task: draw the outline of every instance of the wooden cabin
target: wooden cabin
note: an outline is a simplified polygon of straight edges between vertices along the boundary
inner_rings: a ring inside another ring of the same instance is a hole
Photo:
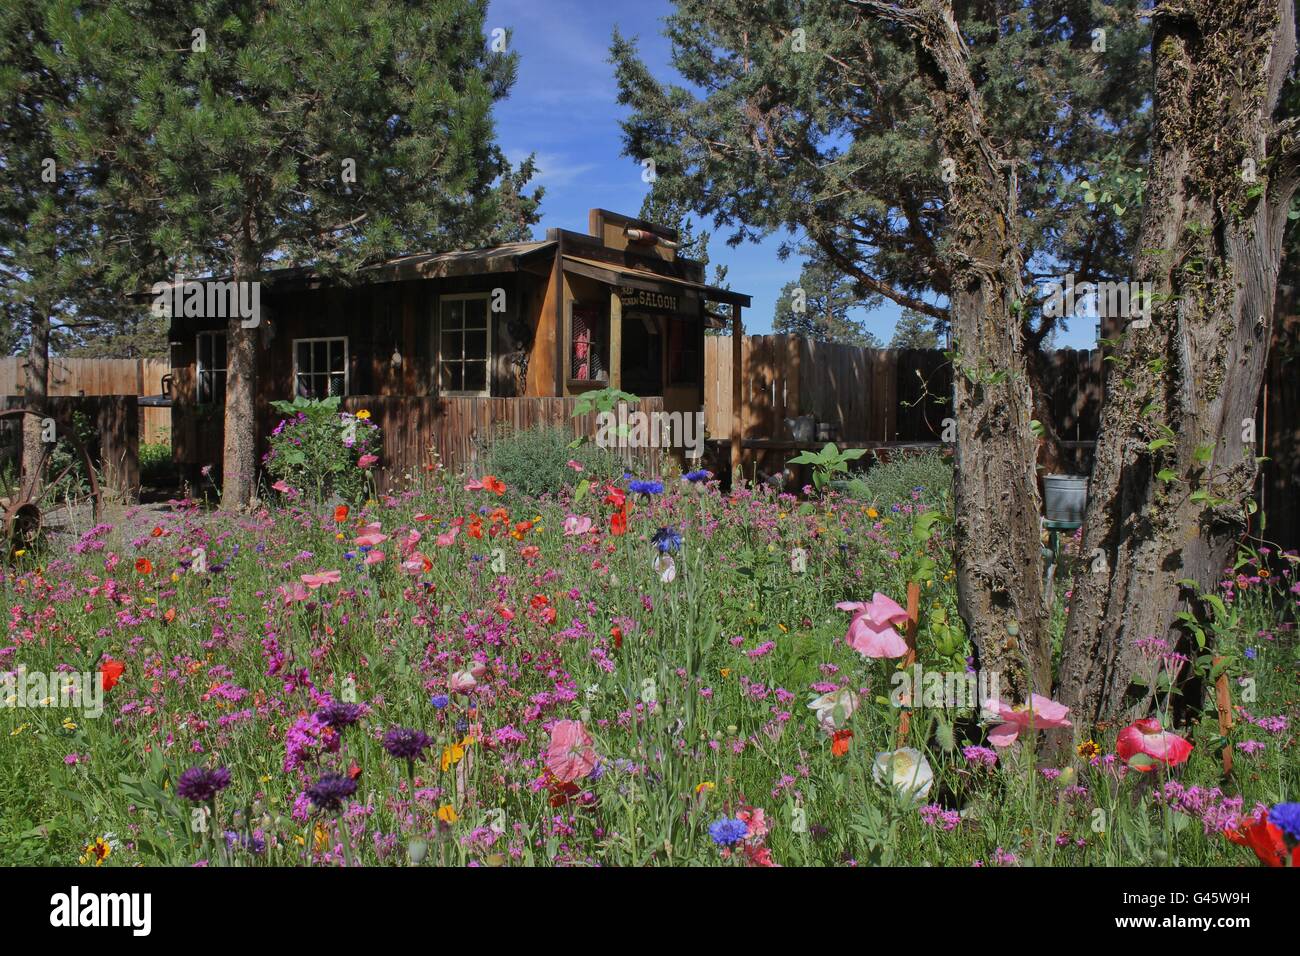
[[[705,284],[703,264],[678,256],[675,231],[596,208],[590,212],[588,234],[550,228],[544,241],[508,244],[488,249],[404,256],[364,270],[349,283],[330,280],[303,268],[270,272],[262,283],[258,378],[259,456],[279,417],[271,401],[340,395],[347,410],[366,409],[383,432],[387,486],[436,462],[452,470],[473,470],[476,457],[504,422],[517,429],[544,422],[569,423],[576,395],[611,385],[640,396],[640,411],[701,411],[705,328],[729,321],[736,332],[751,297]],[[225,319],[173,316],[170,325],[173,454],[192,479],[203,466],[222,464],[225,377]]]

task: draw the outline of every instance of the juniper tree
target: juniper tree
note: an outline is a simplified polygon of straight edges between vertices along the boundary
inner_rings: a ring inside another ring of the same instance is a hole
[[[513,84],[516,63],[505,33],[484,37],[485,0],[424,0],[359,6],[346,0],[290,0],[272,5],[241,0],[116,0],[106,4],[65,4],[50,16],[49,31],[63,42],[62,69],[75,76],[80,91],[65,113],[70,148],[83,162],[107,164],[109,200],[134,217],[133,245],[166,249],[167,259],[153,263],[155,279],[206,270],[244,282],[260,281],[270,268],[294,264],[345,277],[370,262],[403,252],[477,246],[527,236],[541,192],[523,195],[532,163],[513,169],[495,143],[491,110]],[[223,504],[239,506],[251,497],[255,479],[257,353],[267,325],[247,326],[238,315],[229,317]]]
[[[956,371],[958,588],[962,614],[983,665],[1003,670],[1008,692],[1020,696],[1051,684],[1041,580],[1033,418],[1050,425],[1050,416],[1035,410],[1031,380],[1043,367],[1031,359],[1056,323],[1032,306],[1034,281],[1070,270],[1100,278],[1123,273],[1137,210],[1088,185],[1142,165],[1147,89],[1138,70],[1148,37],[1131,1],[962,2],[957,13],[939,0],[903,5],[807,0],[678,0],[665,25],[682,86],[661,84],[638,58],[634,44],[616,33],[611,49],[622,102],[633,111],[624,124],[625,151],[637,161],[654,160],[657,178],[738,243],[782,231],[809,243],[862,290],[952,325]]]

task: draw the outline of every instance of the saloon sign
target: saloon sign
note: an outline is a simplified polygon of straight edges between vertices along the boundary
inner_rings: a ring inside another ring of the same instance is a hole
[[[674,295],[648,291],[626,287],[621,287],[620,292],[621,305],[625,309],[674,313],[678,311],[678,297]]]

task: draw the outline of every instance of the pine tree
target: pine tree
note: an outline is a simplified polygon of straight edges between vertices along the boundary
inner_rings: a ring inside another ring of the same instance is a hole
[[[801,271],[800,278],[784,285],[775,307],[773,328],[776,332],[807,336],[817,341],[849,345],[864,348],[880,348],[880,341],[863,326],[862,322],[849,316],[852,310],[870,307],[880,296],[861,296],[852,281],[823,260],[814,258],[808,261]]]
[[[370,262],[403,252],[472,247],[528,234],[541,194],[523,195],[532,163],[512,169],[495,143],[491,110],[514,83],[515,58],[504,35],[491,48],[484,34],[485,0],[420,0],[399,4],[358,5],[344,0],[296,0],[272,5],[244,0],[122,0],[104,5],[62,6],[50,17],[51,33],[62,40],[65,60],[59,66],[77,79],[79,94],[64,114],[71,146],[80,161],[110,167],[106,200],[132,218],[131,248],[164,248],[168,258],[150,263],[154,280],[209,270],[241,282],[258,282],[271,267],[306,263],[327,274],[348,274]],[[247,327],[234,315],[229,319],[223,505],[240,506],[254,491],[257,353],[265,325]]]
[[[937,349],[943,347],[943,333],[946,331],[942,322],[909,309],[905,309],[897,322],[889,347],[896,349]]]

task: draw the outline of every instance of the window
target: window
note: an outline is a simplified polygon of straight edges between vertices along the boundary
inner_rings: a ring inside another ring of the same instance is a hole
[[[347,339],[343,337],[294,340],[295,397],[320,399],[348,394],[348,368]]]
[[[668,385],[694,385],[704,383],[700,372],[700,355],[699,346],[702,336],[702,330],[696,321],[675,317],[668,319]]]
[[[587,382],[608,382],[609,317],[605,310],[593,306],[574,303],[571,310],[570,335],[570,359],[569,376],[572,381]]]
[[[442,296],[440,303],[439,353],[439,392],[454,394],[487,396],[489,392],[488,371],[491,350],[488,293]]]
[[[222,332],[199,332],[196,338],[196,399],[199,404],[223,404],[225,399],[227,376],[227,361],[226,334]]]

